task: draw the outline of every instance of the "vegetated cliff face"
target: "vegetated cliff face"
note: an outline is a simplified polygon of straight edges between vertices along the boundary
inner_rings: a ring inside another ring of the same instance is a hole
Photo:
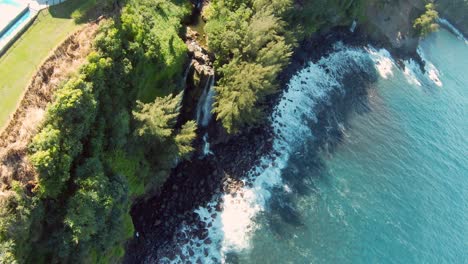
[[[367,20],[365,24],[367,31],[373,39],[383,42],[387,42],[393,48],[397,50],[404,55],[409,55],[415,52],[418,44],[419,37],[416,33],[413,27],[414,20],[425,11],[425,4],[424,0],[406,0],[380,1],[370,0],[366,9],[366,16]]]
[[[95,23],[90,23],[70,36],[52,52],[50,57],[43,63],[27,88],[23,97],[16,111],[6,127],[0,133],[0,196],[3,191],[11,188],[11,184],[12,180],[18,181],[30,188],[36,184],[36,174],[27,156],[28,148],[32,138],[37,133],[44,118],[46,106],[52,102],[54,93],[58,87],[72,75],[84,62],[87,56],[92,50],[92,43],[99,26],[99,22]]]
[[[468,36],[468,0],[435,0],[436,7],[441,17],[446,18],[466,36]]]

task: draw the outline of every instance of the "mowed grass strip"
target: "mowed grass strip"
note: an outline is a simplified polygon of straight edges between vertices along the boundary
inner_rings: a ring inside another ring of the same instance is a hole
[[[9,117],[13,115],[17,106],[21,99],[24,92],[33,76],[40,66],[57,46],[67,38],[67,36],[76,31],[81,25],[76,23],[73,18],[85,5],[89,4],[89,0],[85,1],[79,0],[68,0],[68,1],[40,12],[37,18],[34,22],[27,30],[0,59],[0,130],[7,124]]]

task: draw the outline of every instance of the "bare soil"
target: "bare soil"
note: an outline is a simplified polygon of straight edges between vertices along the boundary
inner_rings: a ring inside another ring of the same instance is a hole
[[[89,23],[69,37],[52,52],[33,77],[22,98],[13,116],[5,127],[0,132],[0,194],[10,189],[12,180],[18,181],[24,185],[30,190],[35,186],[37,176],[33,167],[28,160],[28,146],[34,136],[39,130],[44,119],[47,105],[52,102],[54,93],[58,87],[66,81],[77,72],[78,68],[84,63],[87,56],[91,51],[94,37],[97,32],[99,23]]]

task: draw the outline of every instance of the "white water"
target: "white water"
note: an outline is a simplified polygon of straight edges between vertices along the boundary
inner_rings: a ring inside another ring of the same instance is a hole
[[[316,63],[311,63],[292,77],[286,90],[271,117],[272,124],[275,135],[273,146],[274,152],[277,156],[266,156],[261,159],[260,165],[251,169],[247,174],[244,182],[253,184],[246,184],[235,195],[229,194],[223,194],[221,198],[223,206],[222,212],[216,212],[217,198],[205,207],[200,207],[195,211],[208,228],[208,236],[209,242],[194,238],[189,243],[177,245],[182,249],[182,255],[177,256],[171,263],[179,263],[183,260],[195,261],[200,258],[203,263],[224,263],[227,255],[231,252],[247,252],[251,249],[252,237],[258,227],[255,220],[267,208],[273,187],[279,187],[286,192],[290,191],[290,187],[283,183],[281,175],[291,156],[300,155],[299,150],[305,139],[314,137],[309,125],[317,120],[315,109],[318,104],[326,103],[331,92],[337,90],[341,91],[343,74],[352,71],[368,72],[373,64],[376,71],[382,78],[387,79],[394,75],[393,69],[397,67],[389,52],[383,49],[379,50],[369,47],[363,49],[349,48],[339,43],[335,45],[335,52],[321,59]],[[439,72],[431,62],[426,60],[425,54],[419,49],[419,54],[426,63],[424,75],[419,66],[412,60],[404,62],[405,66],[404,74],[408,82],[422,86],[430,82],[442,87],[439,76]],[[180,231],[188,234],[195,227],[189,226],[183,226]],[[204,152],[209,153],[209,142],[206,134]],[[203,116],[199,116],[197,110],[197,119],[203,125]],[[200,114],[205,110],[206,100],[200,108]],[[161,262],[170,262],[169,259],[162,257]]]
[[[357,24],[356,20],[353,20],[352,24],[350,28],[350,32],[354,33],[355,30],[357,26]]]
[[[187,80],[189,72],[193,65],[193,61],[191,61],[189,65],[187,67],[184,73],[183,82],[184,87],[185,87]]]
[[[378,72],[382,78],[387,79],[393,76],[393,68],[395,67],[395,63],[393,59],[388,51],[384,49],[378,50],[376,50],[372,48],[367,48],[368,51],[375,63],[375,66]]]
[[[425,73],[422,72],[420,66],[412,59],[404,61],[404,67],[405,65],[404,73],[407,80],[410,84],[414,84],[418,86],[434,84],[441,88],[444,85],[440,79],[440,73],[436,67],[429,61],[421,48],[417,48],[417,52],[425,64],[424,69]],[[380,76],[384,79],[388,79],[394,76],[394,70],[397,66],[395,62],[388,51],[384,49],[377,50],[371,47],[365,48],[374,62],[375,67]]]
[[[212,243],[206,244],[194,238],[191,244],[180,245],[185,260],[194,261],[198,258],[202,258],[204,263],[223,262],[228,252],[238,252],[250,249],[251,236],[257,227],[254,220],[266,207],[271,195],[271,188],[277,185],[288,191],[288,186],[282,186],[281,172],[285,167],[291,155],[297,155],[296,149],[303,143],[304,138],[314,136],[309,126],[311,122],[317,122],[315,106],[326,102],[331,91],[341,88],[340,80],[344,73],[352,67],[358,67],[362,72],[368,68],[370,60],[367,51],[345,47],[341,44],[336,44],[336,52],[316,63],[311,63],[290,80],[287,90],[276,107],[271,118],[275,134],[273,145],[274,152],[280,155],[273,157],[266,156],[261,159],[261,165],[253,168],[248,172],[245,182],[252,182],[251,187],[245,185],[236,195],[226,194],[222,195],[223,211],[214,213],[216,217],[212,217],[216,204],[215,200],[207,206],[198,208],[196,212],[209,228],[209,237]],[[177,256],[173,263],[177,263],[182,260],[181,256]],[[189,231],[192,227],[184,226],[181,231]],[[203,257],[207,251],[210,257]],[[189,251],[195,253],[190,257]],[[198,243],[202,246],[192,246]],[[169,260],[163,258],[164,262]]]
[[[215,92],[213,88],[215,81],[215,77],[213,76],[209,77],[201,95],[197,106],[196,115],[197,124],[202,127],[206,127],[210,121],[212,116],[212,112],[211,111]]]
[[[202,139],[203,139],[203,156],[212,155],[213,153],[210,148],[210,144],[208,138],[208,133],[205,133]]]
[[[439,18],[437,22],[442,25],[446,27],[461,40],[463,40],[468,46],[468,41],[460,31],[448,21],[447,20],[443,18]]]

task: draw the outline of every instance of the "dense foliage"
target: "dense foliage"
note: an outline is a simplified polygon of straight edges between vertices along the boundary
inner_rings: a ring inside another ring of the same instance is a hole
[[[220,0],[211,2],[209,20],[206,26],[209,48],[216,54],[218,71],[222,77],[218,82],[216,89],[217,94],[214,110],[218,118],[229,133],[238,132],[241,128],[252,125],[260,121],[262,116],[261,105],[264,101],[266,96],[276,91],[276,77],[283,67],[287,64],[292,51],[292,43],[287,41],[285,23],[282,18],[291,8],[292,2],[288,0],[262,1],[263,0],[241,1]]]
[[[112,0],[87,0],[87,5],[72,15],[79,19],[85,19],[96,10],[123,7],[121,14],[103,24],[95,41],[95,51],[89,55],[87,63],[56,92],[54,102],[48,107],[45,122],[31,143],[29,159],[38,173],[38,182],[27,187],[16,184],[12,189],[0,196],[0,263],[45,263],[115,263],[124,253],[123,244],[133,233],[133,224],[129,214],[129,209],[132,199],[163,183],[171,168],[181,159],[189,157],[197,128],[194,121],[181,121],[179,115],[182,95],[180,87],[184,62],[187,58],[187,48],[180,37],[181,23],[190,12],[189,2],[184,0],[129,0],[125,3]],[[363,0],[314,0],[308,1],[278,0],[213,0],[204,12],[209,47],[216,56],[215,66],[218,76],[214,111],[229,134],[257,124],[264,118],[263,107],[269,95],[276,92],[278,74],[288,63],[294,47],[300,39],[325,26],[348,22],[360,16]]]
[[[413,27],[418,31],[419,35],[424,36],[425,36],[432,32],[436,31],[438,28],[438,23],[437,25],[436,21],[438,18],[438,13],[435,9],[435,8],[434,4],[430,3],[425,6],[426,10],[423,14],[414,21],[414,23]]]
[[[177,159],[186,157],[192,151],[191,142],[195,137],[196,124],[192,121],[181,124],[176,123],[179,111],[181,96],[169,95],[177,92],[184,62],[187,58],[185,45],[179,36],[181,22],[190,11],[187,1],[134,0],[126,3],[121,15],[103,25],[95,41],[95,50],[77,75],[67,82],[56,92],[54,102],[48,107],[45,121],[41,130],[34,138],[30,146],[30,159],[38,174],[38,182],[31,195],[27,195],[21,186],[12,191],[8,199],[1,199],[0,224],[0,262],[108,263],[117,261],[124,253],[123,244],[133,233],[133,226],[129,213],[130,200],[162,182]]]
[[[277,89],[277,77],[280,72],[288,63],[295,43],[303,37],[311,34],[321,27],[328,25],[335,25],[352,18],[359,19],[362,9],[362,0],[334,1],[325,1],[319,0],[295,2],[291,0],[213,0],[203,15],[208,21],[205,28],[208,36],[208,44],[211,51],[215,53],[217,70],[219,76],[216,90],[217,94],[214,106],[214,111],[228,133],[235,133],[246,127],[250,127],[263,120],[263,105],[268,95],[274,93]]]

